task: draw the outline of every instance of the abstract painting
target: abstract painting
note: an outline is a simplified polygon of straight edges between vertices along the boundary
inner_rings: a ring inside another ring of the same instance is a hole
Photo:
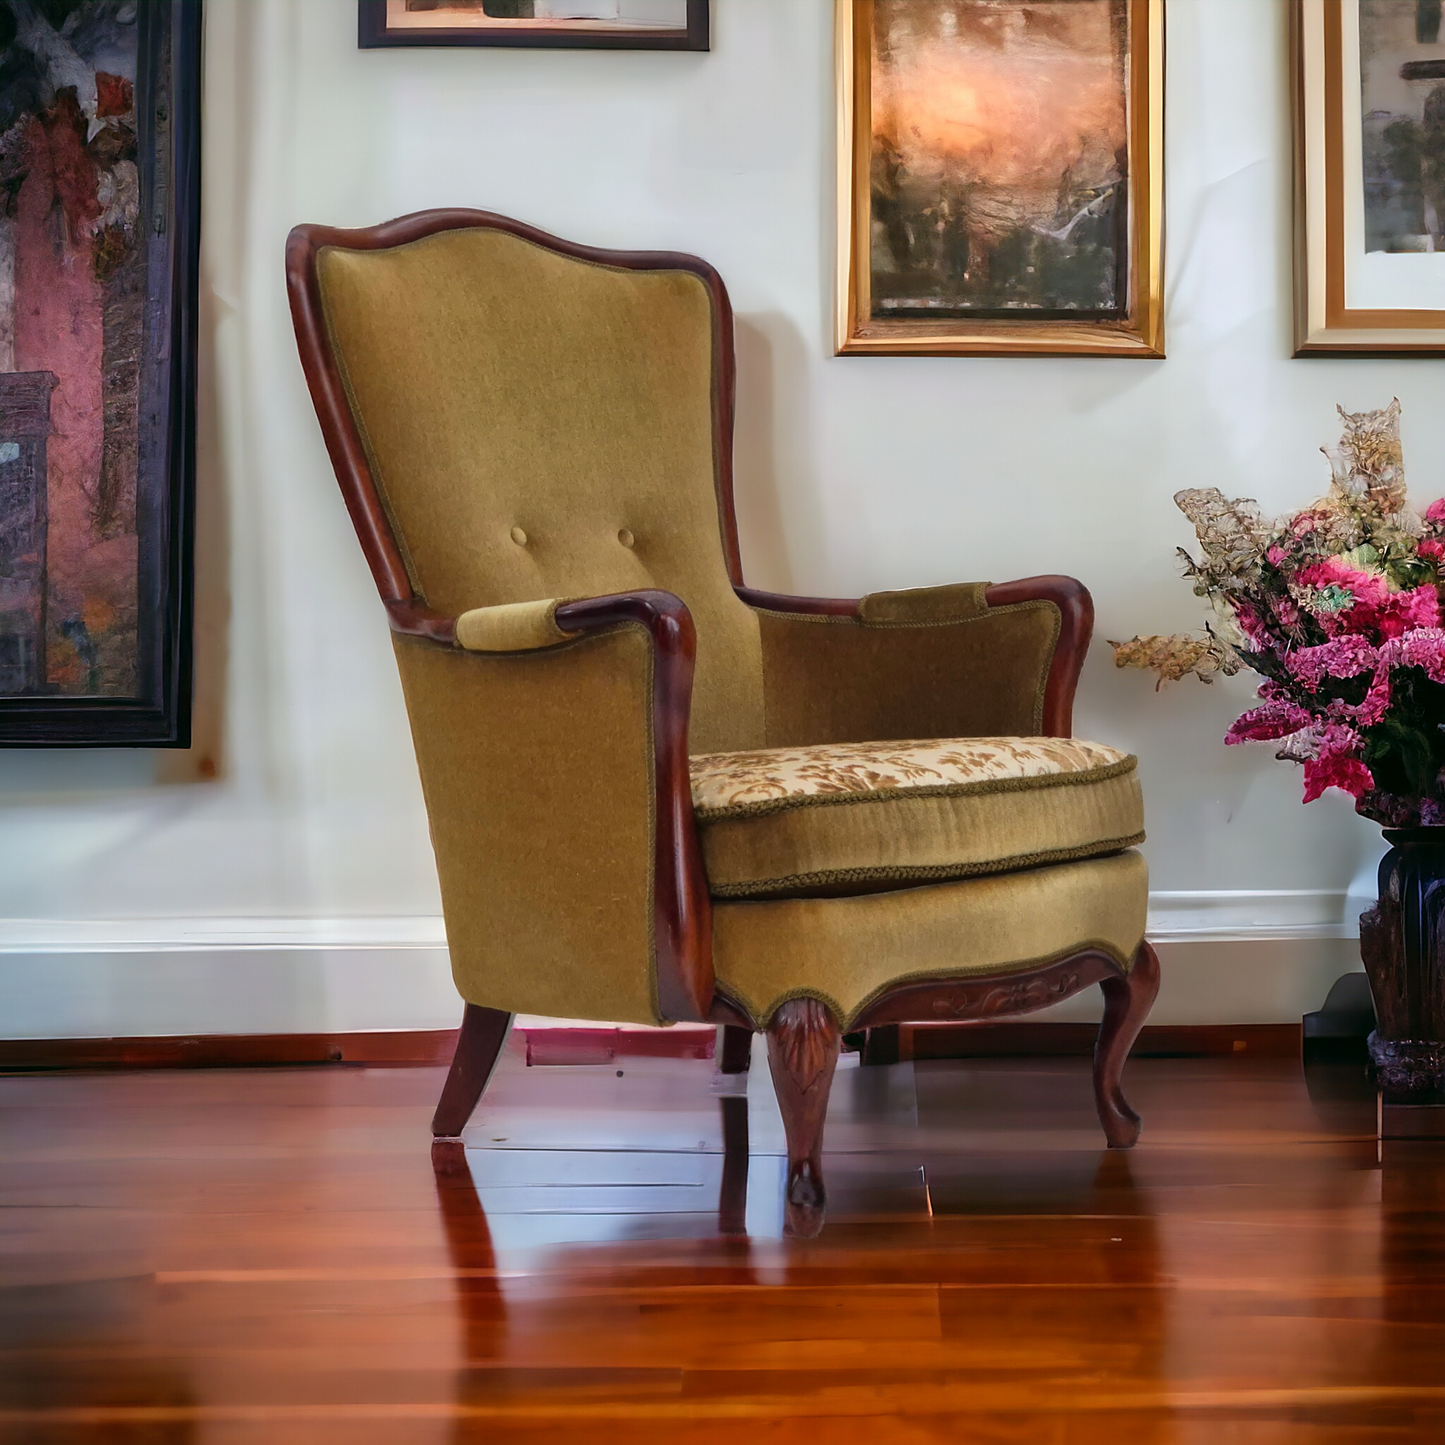
[[[902,348],[910,340],[935,351],[969,346],[971,337],[998,347],[1011,334],[1023,349],[1075,348],[1091,338],[1097,350],[1158,350],[1139,322],[1140,299],[1132,288],[1142,228],[1146,251],[1152,137],[1148,125],[1151,32],[1161,24],[1152,6],[1132,0],[849,0],[839,8],[852,48],[839,85],[853,106],[849,132],[841,141],[852,182],[846,229],[849,313],[840,350]],[[1068,329],[1051,343],[1045,327],[1052,323]]]
[[[708,0],[360,0],[359,31],[361,48],[424,45],[706,50],[709,42]]]
[[[190,329],[193,325],[199,5],[191,0],[6,0],[0,6],[0,744],[179,744],[185,740],[188,676]]]

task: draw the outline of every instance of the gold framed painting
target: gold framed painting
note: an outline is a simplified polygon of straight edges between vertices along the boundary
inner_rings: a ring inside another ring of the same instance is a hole
[[[1163,357],[1163,0],[835,0],[838,134],[838,276],[836,346],[838,354],[1091,355]]]
[[[1292,12],[1295,77],[1296,355],[1445,355],[1445,32],[1442,0],[1296,0]]]

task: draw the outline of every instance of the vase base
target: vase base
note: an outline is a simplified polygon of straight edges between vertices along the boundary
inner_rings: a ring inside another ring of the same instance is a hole
[[[1394,1103],[1380,1095],[1378,1111],[1378,1136],[1381,1142],[1397,1140],[1432,1141],[1445,1144],[1445,1103]]]
[[[1411,1105],[1445,1105],[1445,1043],[1434,1041],[1381,1039],[1377,1032],[1369,1036],[1370,1057],[1375,1066],[1380,1094],[1392,1104]]]

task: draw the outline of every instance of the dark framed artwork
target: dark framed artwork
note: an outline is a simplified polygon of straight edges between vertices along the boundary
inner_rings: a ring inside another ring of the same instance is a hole
[[[835,350],[840,354],[1163,356],[1163,0],[836,0],[838,152],[838,298]]]
[[[1296,158],[1295,185],[1296,272],[1295,355],[1376,356],[1445,356],[1445,4],[1440,0],[1296,0],[1292,6]]]
[[[709,0],[359,0],[359,43],[362,48],[410,46],[450,46],[693,50],[709,50]]]
[[[0,746],[186,746],[190,740],[190,636],[201,48],[201,0],[5,0],[0,5],[0,561]]]

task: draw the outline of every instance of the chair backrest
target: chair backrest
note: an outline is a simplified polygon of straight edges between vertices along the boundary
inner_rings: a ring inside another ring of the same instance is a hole
[[[344,393],[321,421],[384,599],[414,598],[447,615],[492,604],[660,588],[680,595],[694,616],[697,652],[690,747],[696,752],[757,747],[764,743],[761,657],[756,617],[732,590],[739,573],[731,496],[732,328],[726,293],[714,270],[692,257],[579,248],[489,212],[428,212],[362,231],[298,227],[288,261],[324,314],[323,357],[307,357],[308,369],[330,364]],[[360,514],[369,488],[389,523],[390,536],[367,536]]]

